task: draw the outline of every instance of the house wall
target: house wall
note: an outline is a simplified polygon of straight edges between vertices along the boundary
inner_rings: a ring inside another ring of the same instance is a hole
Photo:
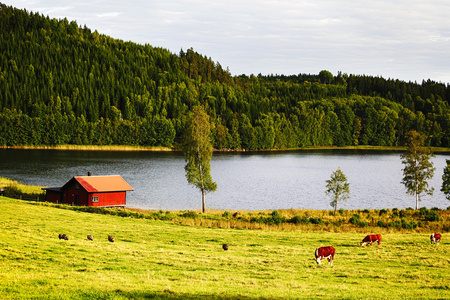
[[[109,192],[105,193],[93,193],[89,194],[89,206],[95,206],[99,207],[104,206],[125,206],[126,204],[126,192]],[[98,202],[93,202],[92,199],[94,197],[98,197]]]
[[[66,203],[72,205],[84,206],[88,206],[88,194],[84,189],[78,182],[74,181],[72,181],[72,183],[65,188],[64,193],[64,203]]]
[[[62,193],[48,190],[46,192],[46,201],[48,202],[57,203],[61,203],[61,197]]]

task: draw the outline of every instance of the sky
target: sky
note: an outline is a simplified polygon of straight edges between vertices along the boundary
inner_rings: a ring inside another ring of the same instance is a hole
[[[59,19],[65,18],[114,38],[164,48],[175,54],[190,48],[220,64],[224,69],[228,67],[231,75],[317,74],[322,70],[329,70],[334,76],[339,72],[350,74],[376,76],[420,83],[429,79],[439,82],[450,84],[450,0],[282,0],[278,1],[264,0],[130,0],[126,1],[112,0],[0,0],[7,5]]]

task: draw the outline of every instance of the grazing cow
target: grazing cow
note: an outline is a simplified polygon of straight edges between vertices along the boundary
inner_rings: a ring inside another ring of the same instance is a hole
[[[430,238],[431,244],[438,244],[440,243],[441,235],[440,233],[435,233],[431,235]]]
[[[110,235],[108,237],[108,241],[113,242],[114,242],[114,237]]]
[[[59,239],[61,239],[68,240],[68,236],[65,234],[59,234]]]
[[[361,246],[365,244],[372,245],[373,242],[378,242],[378,245],[380,245],[382,240],[382,238],[380,234],[375,234],[377,235],[368,235],[364,238],[360,244]]]
[[[225,251],[229,249],[227,248],[229,248],[227,244],[223,244],[222,247],[224,251],[225,249]]]
[[[324,247],[320,247],[315,250],[315,260],[319,265],[321,264],[321,260],[327,258],[329,264],[333,265],[333,263],[335,252],[335,248],[331,246],[328,246]]]
[[[89,234],[87,236],[88,241],[89,240],[93,240],[93,236]]]

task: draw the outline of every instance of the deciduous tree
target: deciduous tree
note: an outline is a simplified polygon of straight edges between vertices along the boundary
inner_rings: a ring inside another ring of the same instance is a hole
[[[447,199],[450,200],[450,160],[447,159],[446,161],[447,165],[444,168],[444,172],[442,178],[443,182],[442,183],[441,191],[445,194]]]
[[[185,167],[186,176],[188,183],[198,188],[202,193],[202,212],[204,213],[206,209],[205,200],[205,196],[207,192],[214,192],[217,188],[217,184],[212,179],[210,172],[210,162],[213,152],[210,134],[211,130],[208,116],[202,106],[195,106],[187,118],[183,144],[183,151],[185,159],[187,163]]]
[[[418,204],[420,200],[420,194],[425,193],[431,195],[433,194],[434,188],[429,188],[428,181],[433,177],[435,169],[432,162],[429,160],[434,156],[431,151],[423,147],[424,143],[424,136],[413,130],[408,132],[407,141],[407,149],[405,153],[401,155],[402,162],[405,166],[403,170],[403,174],[404,176],[402,182],[405,186],[408,194],[414,196],[416,200],[416,209],[418,209]]]
[[[325,193],[332,198],[330,204],[334,209],[334,213],[336,213],[338,203],[345,201],[350,197],[350,193],[349,184],[345,175],[339,168],[334,172],[332,172],[330,180],[326,180],[326,187],[327,189]]]

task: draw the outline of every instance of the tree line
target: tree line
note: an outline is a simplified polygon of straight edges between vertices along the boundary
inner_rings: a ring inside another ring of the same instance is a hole
[[[74,21],[52,19],[39,14],[17,9],[1,4],[0,21],[0,145],[50,145],[71,144],[94,145],[130,145],[180,147],[189,112],[196,106],[201,105],[209,116],[213,148],[219,149],[276,149],[295,148],[314,145],[375,145],[386,146],[405,145],[407,131],[415,130],[426,137],[425,145],[450,148],[450,90],[448,85],[428,80],[419,84],[375,77],[339,73],[335,76],[323,69],[319,74],[277,75],[247,75],[233,76],[217,62],[190,49],[174,54],[165,49],[118,40],[80,26]]]

